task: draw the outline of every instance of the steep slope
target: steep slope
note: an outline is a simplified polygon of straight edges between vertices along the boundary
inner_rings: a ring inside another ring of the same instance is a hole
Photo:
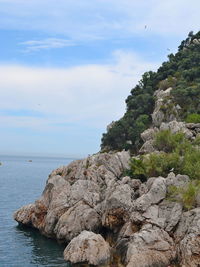
[[[121,120],[112,125],[108,133],[112,134],[110,143],[102,148],[122,149],[130,147],[134,152],[138,151],[137,155],[131,156],[130,151],[118,151],[100,152],[85,159],[75,161],[54,171],[50,174],[41,197],[33,203],[20,208],[14,215],[14,219],[21,224],[38,229],[42,234],[66,243],[64,254],[65,260],[71,262],[73,266],[138,267],[172,266],[199,267],[200,263],[200,123],[199,119],[200,113],[199,101],[200,95],[198,72],[200,67],[198,57],[200,44],[199,35],[191,35],[179,46],[179,52],[160,68],[157,73],[150,72],[143,75],[142,81],[131,93],[127,100],[127,112]],[[193,79],[186,78],[190,74]]]
[[[200,105],[199,101],[200,97],[200,32],[194,35],[191,31],[187,39],[182,42],[176,54],[171,54],[168,56],[169,60],[163,63],[157,72],[145,72],[137,86],[131,90],[131,94],[126,99],[127,108],[126,112],[122,118],[114,123],[108,129],[107,133],[103,134],[101,147],[103,151],[129,149],[134,152],[137,152],[142,143],[142,140],[140,134],[151,125],[152,121],[151,115],[155,105],[155,97],[154,92],[159,89],[164,90],[170,87],[172,88],[171,96],[173,97],[173,101],[168,106],[163,103],[163,111],[168,110],[178,104],[179,110],[174,111],[178,113],[177,120],[185,120],[189,122],[200,122]]]

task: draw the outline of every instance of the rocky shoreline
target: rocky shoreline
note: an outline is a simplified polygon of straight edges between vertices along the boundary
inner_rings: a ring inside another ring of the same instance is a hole
[[[160,177],[148,179],[147,183],[142,183],[129,177],[122,177],[124,169],[128,168],[130,154],[124,151],[115,153],[100,153],[83,160],[79,160],[52,172],[49,177],[44,191],[40,199],[33,204],[28,205],[15,212],[14,217],[18,222],[38,229],[43,234],[68,244],[64,252],[64,258],[72,263],[86,263],[99,266],[112,264],[112,256],[117,253],[120,257],[122,266],[167,266],[177,261],[184,266],[198,266],[199,262],[200,236],[200,208],[184,212],[180,203],[170,201],[166,198],[169,185],[183,186],[188,183],[189,177],[182,175],[176,175],[170,172],[167,178]]]
[[[44,235],[56,239],[67,244],[64,253],[64,258],[73,264],[79,266],[87,266],[91,265],[102,266],[153,267],[161,267],[174,266],[178,264],[183,267],[200,267],[200,203],[193,209],[186,211],[181,203],[169,199],[168,194],[170,186],[182,187],[186,186],[190,180],[187,175],[175,175],[172,170],[167,177],[152,177],[143,183],[139,180],[124,175],[124,171],[129,169],[130,153],[127,151],[98,153],[82,160],[78,160],[55,170],[50,174],[41,198],[34,203],[23,207],[14,213],[14,219],[21,224],[36,228]],[[167,128],[174,133],[182,131],[188,139],[193,140],[200,132],[200,125],[181,122],[177,119],[179,107],[175,106],[171,113],[163,113],[163,99],[169,96],[171,90],[169,87],[166,91],[160,90],[156,93],[157,101],[153,116],[153,124],[151,128],[142,133],[143,145],[140,150],[140,154],[147,154],[155,152],[153,141],[154,133]]]

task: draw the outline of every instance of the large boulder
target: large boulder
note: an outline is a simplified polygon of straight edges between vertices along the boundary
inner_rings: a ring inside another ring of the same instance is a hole
[[[183,213],[182,217],[175,234],[175,241],[177,242],[178,246],[178,257],[181,264],[181,266],[193,267],[197,267],[200,266],[200,208],[197,208],[184,213]]]
[[[79,234],[84,230],[94,231],[98,231],[100,229],[101,225],[101,219],[99,215],[96,211],[83,201],[79,201],[76,205],[72,207],[59,218],[58,222],[55,227],[54,232],[58,240],[68,241],[68,242]]]
[[[160,130],[169,130],[173,133],[177,133],[180,132],[184,133],[186,138],[191,139],[193,138],[193,132],[189,129],[187,128],[185,123],[183,122],[181,122],[174,120],[167,122],[162,122],[162,124],[160,126]]]
[[[25,206],[24,206],[20,208],[20,209],[15,212],[13,216],[15,220],[22,224],[23,224],[27,225],[32,226],[32,214],[34,213],[35,209],[35,204],[30,204]]]
[[[106,192],[105,199],[103,203],[102,211],[103,213],[102,220],[102,224],[106,227],[111,228],[109,229],[114,229],[119,227],[122,226],[127,219],[127,217],[132,206],[132,189],[129,184],[118,184],[114,187],[115,186],[109,186]]]
[[[159,178],[151,178],[151,180],[149,179],[147,183],[147,188],[150,187],[150,188],[147,193],[144,194],[137,199],[136,200],[134,203],[133,210],[144,211],[146,211],[148,207],[149,207],[154,204],[157,204],[166,197],[166,182],[165,178],[161,177],[157,177]]]
[[[128,248],[126,256],[126,260],[127,267],[131,267],[135,266],[140,267],[162,266],[164,267],[169,265],[174,260],[176,255],[175,250],[175,246],[172,238],[163,230],[151,225],[146,224],[141,230],[141,231],[134,234],[130,237],[130,241],[128,245]]]
[[[153,125],[157,127],[159,127],[160,126],[162,122],[169,122],[173,120],[177,120],[179,118],[179,114],[180,106],[176,105],[174,102],[173,98],[170,93],[172,89],[171,87],[165,90],[157,90],[154,95],[156,97],[155,106],[152,116]]]
[[[78,264],[85,263],[93,265],[98,266],[104,265],[109,263],[111,255],[111,249],[109,245],[103,238],[101,235],[91,232],[87,231],[83,231],[81,234],[76,237],[69,243],[64,252],[64,256],[65,260],[70,262],[73,264]]]
[[[101,203],[105,198],[105,193],[111,181],[119,185],[118,182],[124,170],[128,168],[130,156],[129,152],[123,151],[122,152],[112,153],[99,153],[82,160],[78,160],[74,161],[67,166],[63,166],[53,171],[49,176],[45,188],[41,197],[33,204],[28,205],[18,210],[14,215],[15,220],[20,223],[32,226],[40,230],[44,235],[70,241],[75,236],[84,230],[97,230],[101,224],[100,216],[101,212],[97,207],[102,207]],[[67,218],[66,221],[62,218]],[[126,187],[129,185],[123,185]]]

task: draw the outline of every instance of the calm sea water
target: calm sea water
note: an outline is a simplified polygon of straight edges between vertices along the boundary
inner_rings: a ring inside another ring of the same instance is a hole
[[[53,240],[41,236],[37,230],[23,229],[19,227],[17,223],[13,219],[13,212],[22,206],[33,202],[40,196],[45,185],[45,183],[49,173],[54,169],[62,165],[66,165],[73,160],[71,159],[57,158],[29,157],[0,156],[0,161],[2,164],[0,167],[0,267],[41,267],[45,266],[52,267],[70,267],[63,259],[63,253],[64,247]],[[31,158],[32,162],[28,162]]]

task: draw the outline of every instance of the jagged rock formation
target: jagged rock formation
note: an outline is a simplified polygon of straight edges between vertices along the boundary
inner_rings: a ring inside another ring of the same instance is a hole
[[[64,257],[66,261],[70,261],[71,263],[84,262],[88,262],[89,264],[96,265],[105,265],[109,263],[111,255],[110,253],[111,249],[109,245],[103,238],[101,235],[86,231],[83,231],[82,233],[72,240],[66,248],[64,252]]]
[[[167,266],[178,260],[182,264],[189,267],[198,266],[200,258],[199,238],[200,234],[200,207],[185,213],[181,204],[167,200],[166,195],[170,185],[183,186],[190,180],[187,176],[170,173],[167,178],[160,177],[148,179],[147,183],[142,183],[138,180],[133,180],[127,176],[122,178],[124,169],[128,168],[128,164],[130,157],[129,152],[124,151],[116,153],[102,153],[91,156],[84,160],[79,160],[53,171],[48,178],[46,186],[41,198],[34,203],[23,207],[14,214],[14,218],[20,223],[39,229],[44,235],[53,237],[68,244],[64,253],[65,259],[77,264],[86,263],[99,266],[103,265],[112,266],[114,260],[113,255],[117,253],[121,259],[114,266],[142,267],[149,266]],[[73,252],[76,246],[76,253]]]
[[[14,218],[20,223],[39,229],[42,234],[54,238],[67,244],[64,254],[65,259],[74,264],[90,264],[98,266],[124,266],[131,267],[170,266],[177,261],[184,267],[197,267],[200,263],[200,208],[195,209],[185,212],[181,204],[174,201],[168,201],[167,192],[171,186],[185,187],[189,182],[189,177],[185,175],[175,175],[172,171],[167,178],[159,177],[151,177],[144,183],[136,179],[132,179],[128,176],[123,177],[124,170],[129,168],[130,153],[125,151],[119,152],[99,153],[82,160],[75,161],[54,171],[50,174],[45,188],[41,198],[34,203],[21,208],[14,214]],[[194,139],[200,132],[200,124],[186,123],[179,121],[178,112],[171,122],[168,115],[160,115],[159,103],[170,97],[170,88],[156,93],[156,107],[153,114],[155,123],[141,134],[144,143],[139,153],[151,153],[155,151],[154,144],[155,134],[162,130],[168,129],[174,133],[182,131],[189,140]]]
[[[180,121],[179,114],[180,107],[173,102],[173,98],[170,93],[172,88],[169,88],[165,90],[160,90],[160,89],[155,92],[155,108],[152,115],[152,126],[146,130],[142,133],[141,132],[141,137],[144,143],[143,144],[139,151],[140,154],[146,154],[150,153],[155,152],[154,141],[155,134],[160,131],[165,130],[169,130],[173,133],[183,132],[185,134],[186,138],[190,140],[194,140],[196,136],[200,133],[200,123],[194,124],[196,123],[188,123]]]
[[[171,187],[186,188],[190,182],[190,178],[186,175],[175,175],[172,170],[164,177],[148,177],[147,181],[143,183],[137,179],[131,179],[125,172],[129,167],[130,153],[121,149],[133,148],[141,154],[145,154],[144,158],[155,152],[160,156],[160,151],[156,151],[155,142],[155,135],[161,130],[169,130],[173,133],[182,132],[188,140],[193,141],[200,133],[200,123],[187,123],[180,120],[187,114],[185,107],[178,104],[177,100],[181,101],[176,93],[180,91],[181,82],[186,79],[184,75],[191,75],[190,70],[182,75],[183,65],[182,60],[186,54],[185,49],[189,50],[191,58],[199,49],[199,32],[196,36],[192,36],[182,43],[176,56],[171,55],[170,61],[162,66],[157,73],[150,72],[143,75],[142,81],[131,93],[127,100],[127,111],[125,115],[120,121],[112,123],[108,128],[108,133],[104,135],[102,148],[110,148],[123,151],[119,152],[100,152],[85,159],[76,161],[55,170],[50,174],[41,198],[34,203],[20,208],[14,215],[15,220],[22,224],[36,228],[44,235],[54,238],[67,244],[64,254],[66,260],[77,266],[86,266],[93,265],[100,266],[155,267],[167,267],[171,266],[194,267],[200,267],[200,195],[196,196],[196,208],[186,211],[181,203],[174,200],[169,200],[168,195]],[[193,91],[195,97],[191,96],[188,107],[191,114],[195,108],[199,109],[199,88],[196,84]],[[197,85],[200,79],[196,77],[198,64],[193,65],[193,61],[189,60]],[[187,82],[184,87],[186,96],[189,91]],[[168,77],[173,72],[176,77]],[[191,99],[195,102],[194,108]],[[162,88],[158,86],[162,82]],[[140,154],[134,156],[140,158]],[[142,131],[141,138],[138,137]]]

